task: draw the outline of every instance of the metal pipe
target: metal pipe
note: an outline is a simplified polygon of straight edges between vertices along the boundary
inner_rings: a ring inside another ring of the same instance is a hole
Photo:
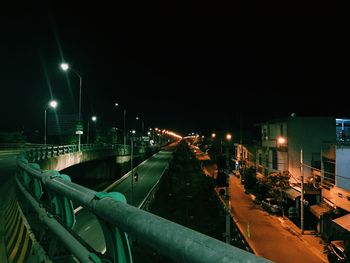
[[[62,242],[73,255],[81,262],[88,262],[86,263],[96,262],[89,257],[93,254],[75,238],[53,217],[48,214],[45,209],[41,207],[41,206],[26,190],[16,176],[16,181],[19,188],[25,197],[30,203],[38,215],[40,221],[44,223]]]
[[[54,191],[66,197],[76,203],[90,209],[95,214],[100,218],[116,226],[141,242],[150,246],[158,251],[163,255],[177,262],[205,263],[218,262],[238,262],[242,261],[257,262],[270,262],[267,260],[245,251],[180,225],[124,203],[113,200],[107,197],[99,200],[96,196],[96,192],[87,188],[54,176],[51,172],[42,173],[40,170],[36,170],[19,161],[19,166],[35,177],[41,177],[46,188]],[[59,230],[56,234],[59,235]]]
[[[129,205],[115,201],[109,198],[105,198],[96,201],[93,210],[101,218],[117,226],[137,240],[152,247],[158,251],[163,255],[177,262],[205,263],[220,262],[270,262],[267,260],[238,248],[185,227]]]

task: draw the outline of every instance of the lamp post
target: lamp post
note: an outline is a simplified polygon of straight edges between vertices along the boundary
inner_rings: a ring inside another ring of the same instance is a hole
[[[124,142],[124,146],[126,146],[126,108],[123,108],[123,128]],[[115,105],[117,107],[120,105],[116,102]]]
[[[130,132],[133,134],[131,134],[130,139],[130,154],[131,158],[130,162],[131,168],[131,189],[130,204],[133,205],[133,185],[134,175],[133,158],[133,135],[134,135],[136,131],[134,130]]]
[[[87,126],[87,144],[89,144],[89,139],[90,125],[90,121],[88,121]],[[92,116],[91,119],[94,123],[95,122],[97,121],[97,117],[96,116]]]
[[[300,214],[300,222],[301,234],[304,234],[304,172],[303,168],[304,170],[303,164],[304,166],[303,159],[303,151],[301,148],[300,153],[300,165],[301,183],[301,194],[300,203],[301,207]]]
[[[136,117],[136,120],[140,120],[141,122],[141,146],[143,146],[143,139],[144,125],[144,121],[138,117]]]
[[[45,121],[44,128],[44,145],[46,145],[47,141],[47,109],[51,107],[51,108],[55,109],[56,108],[58,104],[57,101],[53,100],[51,100],[48,104],[46,108],[45,107],[44,116],[44,123]]]
[[[70,70],[71,71],[79,77],[79,111],[78,116],[79,126],[79,131],[77,126],[77,129],[76,134],[78,134],[78,151],[80,151],[81,141],[81,136],[83,133],[82,129],[81,121],[82,121],[81,114],[81,106],[82,88],[82,76],[75,70],[70,67],[68,63],[61,63],[60,66],[62,70],[66,72],[66,71]]]
[[[226,154],[225,152],[226,158],[226,189],[225,194],[226,214],[226,243],[229,244],[230,244],[231,239],[230,226],[230,204],[229,185],[229,142],[231,141],[232,137],[232,135],[228,133],[226,136]]]

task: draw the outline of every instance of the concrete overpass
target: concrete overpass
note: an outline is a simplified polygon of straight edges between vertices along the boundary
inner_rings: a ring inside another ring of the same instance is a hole
[[[100,148],[84,148],[79,152],[73,147],[42,148],[29,152],[18,161],[19,172],[16,179],[19,188],[24,196],[20,201],[28,200],[32,209],[39,215],[40,225],[45,226],[48,244],[44,244],[46,251],[42,249],[43,240],[36,240],[31,231],[30,224],[26,221],[21,208],[15,200],[16,196],[14,190],[9,188],[8,195],[2,206],[4,213],[3,217],[5,247],[9,262],[23,262],[31,256],[39,262],[48,261],[58,253],[67,252],[70,254],[65,254],[64,261],[73,262],[100,262],[107,259],[112,262],[132,262],[127,233],[156,249],[166,256],[176,261],[183,262],[231,262],[232,260],[258,262],[265,260],[234,247],[138,209],[126,204],[125,195],[115,192],[110,193],[102,192],[97,192],[71,182],[69,177],[58,172],[58,171],[77,164],[118,155],[119,161],[128,159],[127,150],[106,145]],[[97,251],[77,236],[73,230],[77,219],[73,209],[77,204],[93,212],[101,224],[106,246],[105,251]]]

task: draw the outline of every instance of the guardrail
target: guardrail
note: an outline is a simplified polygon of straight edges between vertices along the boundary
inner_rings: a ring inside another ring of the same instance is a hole
[[[198,262],[202,263],[247,261],[254,262],[268,262],[267,260],[182,226],[127,204],[124,196],[120,193],[111,193],[97,192],[69,181],[69,177],[54,171],[43,172],[37,164],[30,163],[22,157],[18,161],[19,172],[16,179],[20,189],[38,213],[42,221],[77,259],[81,262],[101,262],[106,259],[112,262],[132,262],[129,244],[126,232],[136,239],[148,245],[157,250],[163,255],[177,262]],[[93,212],[99,220],[102,226],[106,242],[106,251],[104,255],[96,253],[79,242],[70,230],[74,226],[75,220],[72,203],[76,203]],[[58,230],[59,225],[64,226]],[[51,252],[55,249],[50,247]]]
[[[78,152],[78,145],[64,145],[62,146],[38,146],[34,148],[28,150],[24,153],[26,158],[30,161],[33,162],[42,160],[74,152]],[[119,144],[81,144],[81,151],[97,150],[101,149],[102,150],[107,150],[109,149],[115,151],[117,155],[130,155],[130,146],[126,146]]]

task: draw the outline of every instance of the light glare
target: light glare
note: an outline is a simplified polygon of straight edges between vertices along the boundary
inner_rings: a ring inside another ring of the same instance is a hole
[[[63,71],[67,71],[69,68],[69,64],[67,63],[61,63],[61,65],[60,66]]]
[[[53,108],[56,108],[58,104],[56,100],[53,100],[49,102],[49,106]]]

